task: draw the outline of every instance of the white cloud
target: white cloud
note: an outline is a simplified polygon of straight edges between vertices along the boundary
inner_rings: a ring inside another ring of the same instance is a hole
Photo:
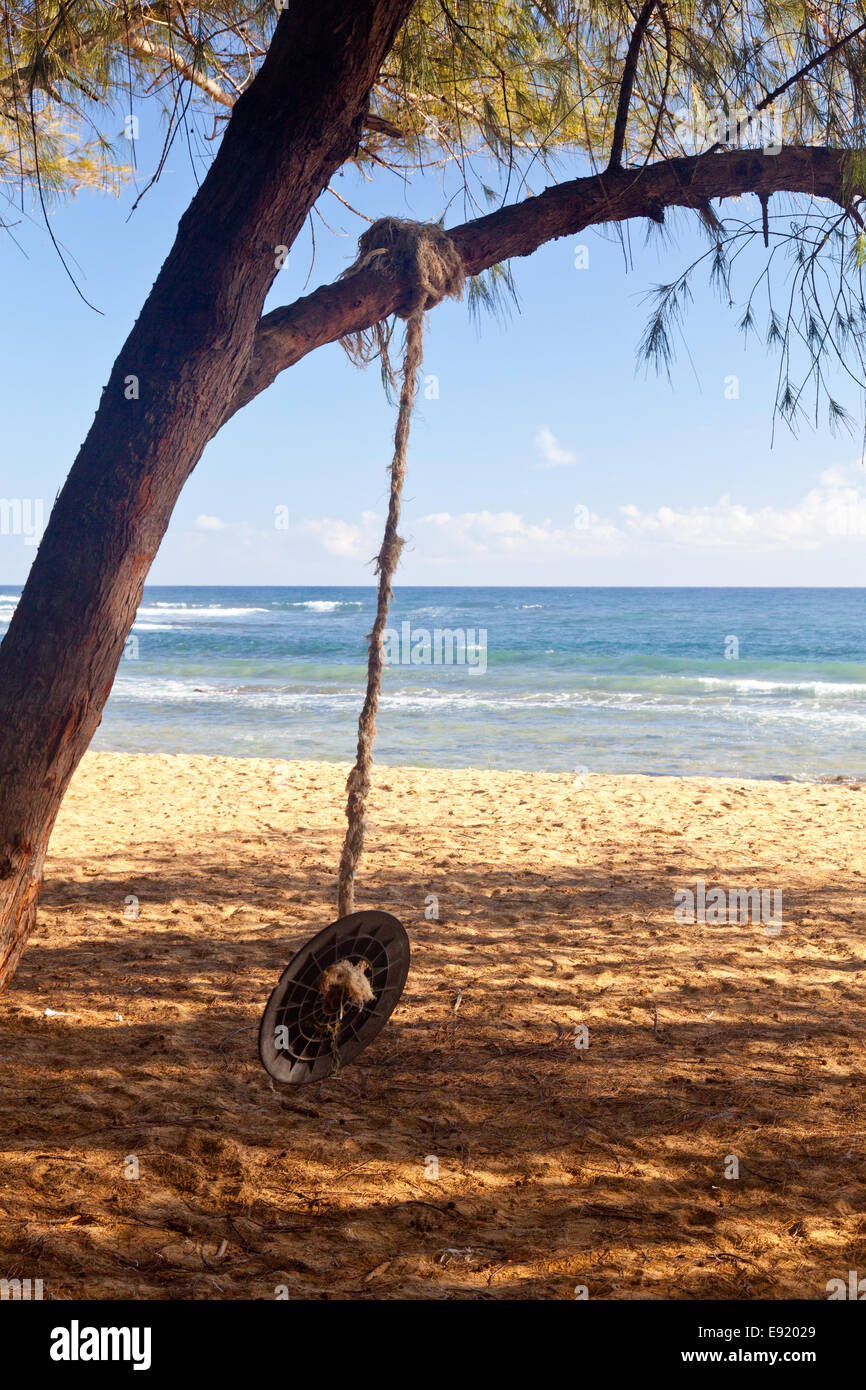
[[[541,425],[536,434],[534,442],[539,457],[536,467],[541,468],[554,468],[574,465],[577,461],[577,456],[574,451],[563,447],[547,425]]]
[[[437,513],[422,517],[411,525],[416,550],[426,556],[434,549],[441,564],[449,553],[457,559],[461,555],[548,557],[552,554],[571,555],[607,552],[612,544],[625,542],[623,534],[595,513],[588,512],[588,526],[579,531],[573,524],[557,525],[550,518],[536,522],[526,520],[521,514],[511,511],[493,512],[486,510],[456,514]]]
[[[323,518],[319,520],[309,520],[302,523],[302,529],[317,538],[325,550],[332,555],[344,558],[356,558],[360,556],[361,527],[343,520],[331,518]],[[376,514],[364,512],[364,519],[368,520]]]
[[[821,471],[814,487],[785,504],[751,507],[726,494],[705,505],[689,505],[672,498],[644,508],[628,500],[605,516],[591,510],[578,498],[560,502],[560,510],[547,517],[529,517],[516,510],[437,511],[404,519],[400,531],[408,540],[397,579],[401,583],[555,584],[752,583],[863,583],[862,557],[866,535],[866,471],[858,465]],[[370,561],[379,549],[384,517],[366,509],[350,519],[328,516],[298,521],[289,531],[201,515],[185,533],[171,528],[154,582],[211,582],[368,584],[373,582]]]
[[[847,481],[847,473],[845,469],[841,467],[836,466],[828,469],[821,473],[820,478],[821,482],[828,485],[843,484]]]
[[[742,551],[765,553],[774,551],[830,549],[846,538],[866,538],[866,476],[859,470],[832,468],[821,474],[819,485],[788,506],[766,506],[752,510],[742,504],[733,503],[727,494],[709,506],[682,508],[661,505],[655,511],[643,512],[631,504],[620,508],[626,532],[634,537],[652,538],[654,542],[682,548]]]
[[[751,508],[723,494],[716,502],[701,506],[663,503],[645,511],[631,502],[620,506],[615,517],[605,518],[580,505],[573,508],[575,519],[530,521],[514,511],[442,512],[423,516],[412,524],[417,553],[440,564],[471,557],[519,557],[539,563],[565,557],[583,558],[670,554],[683,551],[760,555],[810,551],[832,553],[841,546],[854,546],[866,537],[866,472],[861,468],[831,469],[821,474],[820,483],[790,505]]]

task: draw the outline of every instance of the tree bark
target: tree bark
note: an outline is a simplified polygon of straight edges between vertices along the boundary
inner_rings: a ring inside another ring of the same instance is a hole
[[[28,580],[0,650],[0,991],[12,977],[33,924],[47,845],[65,789],[101,718],[148,573],[183,484],[218,427],[247,369],[264,298],[276,271],[275,247],[292,243],[329,178],[357,147],[376,76],[414,0],[294,0],[281,18],[260,73],[235,106],[216,159],[178,228],[177,238],[103,391],[96,417],[53,510]]]

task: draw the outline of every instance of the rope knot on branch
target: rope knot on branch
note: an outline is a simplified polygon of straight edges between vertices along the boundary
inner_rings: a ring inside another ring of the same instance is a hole
[[[439,224],[419,222],[388,216],[375,221],[359,238],[357,258],[340,278],[349,278],[371,267],[377,274],[399,286],[400,298],[394,310],[398,317],[410,322],[448,297],[460,299],[465,285],[466,274],[461,254],[449,235]],[[342,345],[356,365],[362,366],[379,357],[387,389],[396,387],[396,380],[389,357],[390,335],[388,323],[383,318],[368,329],[350,333],[340,339]]]
[[[380,274],[406,285],[406,292],[396,312],[402,319],[407,319],[417,312],[424,312],[434,307],[447,297],[460,298],[464,288],[466,276],[461,255],[448,233],[437,223],[427,223],[387,216],[374,222],[359,238],[357,259],[344,274],[347,278],[372,265]]]

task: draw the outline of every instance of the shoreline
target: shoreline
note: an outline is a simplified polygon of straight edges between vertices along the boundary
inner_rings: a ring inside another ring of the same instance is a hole
[[[866,773],[836,773],[813,777],[781,773],[752,777],[706,772],[689,773],[622,770],[613,772],[584,770],[584,779],[617,781],[626,778],[645,778],[655,781],[700,781],[815,786],[844,786],[854,789],[866,789]],[[252,762],[345,769],[346,774],[354,760],[349,758],[310,758],[265,756],[260,753],[204,753],[131,751],[91,747],[85,755],[85,760],[94,757],[109,757],[158,760],[187,758],[206,761],[247,763]],[[376,759],[374,749],[374,767],[396,773],[401,771],[433,774],[494,773],[501,775],[549,777],[574,779],[574,771],[485,766],[481,764],[448,765],[394,762],[390,763]]]

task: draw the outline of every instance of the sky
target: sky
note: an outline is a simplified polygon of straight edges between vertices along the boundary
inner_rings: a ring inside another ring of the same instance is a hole
[[[443,303],[428,318],[424,371],[413,428],[401,531],[407,541],[397,581],[410,585],[862,585],[866,520],[866,475],[861,456],[862,402],[839,386],[860,427],[853,436],[830,434],[823,409],[818,430],[804,427],[796,438],[772,416],[778,360],[753,338],[744,344],[736,309],[721,303],[700,274],[669,380],[637,365],[637,349],[649,314],[648,291],[673,278],[708,247],[689,215],[680,214],[663,241],[632,225],[626,246],[608,231],[585,231],[511,263],[520,305],[504,319],[471,317],[465,303]],[[369,584],[382,532],[394,420],[376,365],[360,371],[332,344],[318,350],[284,374],[212,439],[181,497],[148,581],[155,584]],[[39,511],[46,517],[89,425],[111,366],[172,243],[179,218],[196,190],[196,172],[184,141],[176,140],[160,179],[130,212],[158,156],[162,136],[155,107],[143,107],[136,153],[138,173],[118,198],[86,191],[51,214],[51,228],[93,312],[71,284],[37,212],[6,214],[13,234],[0,237],[6,328],[0,348],[5,423],[0,498],[25,504],[20,527],[10,510],[0,538],[0,584],[22,584],[33,558]],[[446,217],[446,227],[476,214],[437,172],[403,181],[387,173],[367,179],[351,167],[336,177],[315,218],[315,259],[306,228],[275,280],[267,308],[331,280],[351,262],[364,223],[340,199],[374,216]],[[759,243],[747,253],[737,285],[744,293],[764,268],[766,253]],[[537,194],[551,179],[536,168],[528,185]],[[580,172],[564,164],[558,178]]]

